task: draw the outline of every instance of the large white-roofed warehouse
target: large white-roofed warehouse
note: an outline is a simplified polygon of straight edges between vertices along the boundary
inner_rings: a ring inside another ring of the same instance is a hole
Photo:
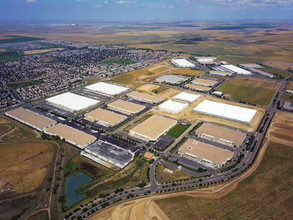
[[[192,103],[197,100],[200,96],[201,95],[194,94],[183,92],[180,93],[174,97],[172,99],[176,101],[186,102],[188,103]]]
[[[128,87],[116,84],[102,82],[98,82],[98,83],[93,84],[85,87],[85,88],[94,92],[100,93],[100,94],[108,96],[112,96],[121,94],[129,90],[129,88]]]
[[[134,153],[128,150],[123,149],[117,146],[104,141],[98,140],[98,141],[90,145],[83,150],[80,154],[94,161],[108,167],[110,167],[106,165],[109,164],[112,166],[115,166],[121,169],[122,169],[132,161],[134,157]]]
[[[67,111],[73,112],[77,112],[85,110],[92,107],[96,106],[100,101],[86,97],[75,94],[73,93],[67,92],[62,94],[51,97],[45,100],[50,104],[57,107]]]
[[[188,108],[188,103],[185,103],[173,101],[171,99],[159,105],[160,112],[161,111],[162,111],[170,113],[178,113],[185,109],[187,106]]]
[[[174,84],[179,84],[188,80],[190,78],[188,77],[187,77],[179,75],[165,75],[163,76],[162,76],[156,79],[155,81],[159,83],[167,83],[172,84],[176,85]]]
[[[179,59],[173,59],[172,58],[171,63],[177,67],[184,68],[191,68],[195,67],[195,65],[186,59],[182,58],[177,58]]]
[[[253,118],[257,112],[258,111],[253,109],[227,104],[222,103],[208,100],[203,100],[200,104],[196,106],[193,110],[195,112],[221,118],[230,120],[246,124],[250,124]]]
[[[156,140],[162,135],[168,131],[174,126],[175,126],[177,122],[176,120],[157,115],[154,115],[149,118],[130,130],[129,134],[135,137],[139,138],[143,140],[150,141],[148,140],[154,141]]]

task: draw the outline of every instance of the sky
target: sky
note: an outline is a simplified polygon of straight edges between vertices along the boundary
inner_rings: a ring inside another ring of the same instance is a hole
[[[264,19],[269,20],[293,20],[293,0],[0,0],[0,22],[9,21],[71,21],[75,22],[90,21],[115,21],[138,20],[145,21],[174,20],[260,20]]]

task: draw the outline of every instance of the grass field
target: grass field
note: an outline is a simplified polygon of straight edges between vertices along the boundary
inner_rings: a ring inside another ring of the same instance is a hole
[[[98,63],[103,65],[110,64],[122,64],[124,65],[136,63],[134,61],[130,60],[117,57],[113,57],[115,58],[109,58],[104,60]]]
[[[198,76],[204,73],[204,71],[197,70],[193,70],[188,68],[181,68],[179,69],[178,69],[173,72],[172,73],[172,74],[183,75],[194,76]]]
[[[168,135],[172,137],[177,138],[192,125],[190,124],[185,125],[181,124],[177,124],[167,132],[167,136]]]
[[[38,187],[42,182],[47,172],[46,166],[52,161],[54,153],[54,149],[53,144],[43,141],[30,141],[26,142],[19,142],[8,144],[0,144],[0,173],[1,179],[3,179],[8,183],[12,185],[18,193],[22,193],[30,191]]]
[[[287,82],[286,81],[286,85],[285,88],[289,90],[293,90],[293,82],[291,81]]]
[[[159,183],[163,183],[173,181],[187,179],[189,179],[191,176],[188,175],[179,171],[169,168],[168,169],[174,172],[172,173],[174,174],[167,173],[169,172],[164,171],[165,167],[166,169],[167,167],[161,164],[160,163],[156,169],[156,179]]]
[[[23,42],[28,41],[38,40],[42,40],[44,38],[31,37],[25,36],[11,35],[7,35],[3,37],[5,38],[0,39],[0,44],[9,43]]]
[[[222,92],[224,93],[226,97],[231,97],[231,99],[238,101],[242,101],[247,103],[259,105],[263,106],[267,106],[269,105],[272,98],[280,83],[261,81],[249,80],[243,79],[233,78],[217,89],[217,90]]]
[[[260,165],[254,173],[240,183],[237,188],[226,195],[218,199],[198,198],[183,196],[175,197],[166,199],[156,200],[156,202],[160,207],[168,216],[172,220],[179,219],[183,220],[196,219],[292,219],[293,217],[293,167],[293,162],[291,159],[293,155],[293,148],[271,142]]]
[[[293,75],[293,73],[291,73],[285,70],[282,70],[274,68],[263,68],[262,70],[270,73],[280,75],[286,78],[287,77],[292,77]]]
[[[92,196],[98,195],[102,193],[110,193],[114,191],[115,189],[119,188],[128,189],[126,188],[131,188],[136,186],[143,181],[147,183],[147,168],[150,166],[149,163],[143,160],[136,158],[133,162],[128,165],[124,170],[116,174],[114,178],[99,185],[91,190],[86,192],[87,195]]]

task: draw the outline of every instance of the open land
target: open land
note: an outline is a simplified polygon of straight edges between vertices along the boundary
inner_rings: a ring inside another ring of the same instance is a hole
[[[51,52],[55,51],[64,50],[64,48],[49,48],[51,49],[46,49],[34,50],[30,50],[24,51],[24,54],[27,55],[31,55],[45,53]]]
[[[248,79],[236,78],[232,78],[234,79],[231,79],[219,88],[218,87],[218,91],[220,91],[224,93],[226,97],[230,98],[237,101],[242,101],[248,103],[266,106],[268,106],[275,92],[278,88],[280,83],[275,81],[252,80]]]

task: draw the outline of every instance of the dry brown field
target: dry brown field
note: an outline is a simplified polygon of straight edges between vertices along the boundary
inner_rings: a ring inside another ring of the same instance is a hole
[[[52,144],[44,141],[29,141],[27,142],[19,142],[7,144],[0,144],[0,175],[2,180],[10,185],[14,188],[17,193],[22,193],[30,191],[36,189],[42,182],[47,172],[46,166],[53,160],[54,150]]]
[[[184,173],[174,169],[168,168],[170,170],[174,172],[171,174],[164,170],[166,167],[163,165],[161,164],[160,163],[156,169],[156,179],[158,182],[159,183],[163,183],[173,181],[186,179],[190,179],[188,178],[192,177]]]
[[[289,68],[293,69],[293,62],[276,61],[275,61],[267,61],[263,62],[264,65],[279,69],[283,70],[287,70]]]
[[[268,138],[273,142],[279,143],[293,147],[293,114],[279,111],[278,110],[275,114],[270,126],[268,133]]]
[[[288,81],[287,83],[286,81],[286,85],[285,88],[289,90],[293,90],[293,82],[292,81]]]
[[[194,70],[187,68],[180,68],[171,73],[173,74],[182,75],[197,76],[198,76],[204,73],[204,71],[198,70]]]
[[[45,53],[51,52],[64,50],[64,48],[52,48],[48,49],[44,49],[34,50],[30,50],[24,51],[24,54],[27,55],[31,55]]]

